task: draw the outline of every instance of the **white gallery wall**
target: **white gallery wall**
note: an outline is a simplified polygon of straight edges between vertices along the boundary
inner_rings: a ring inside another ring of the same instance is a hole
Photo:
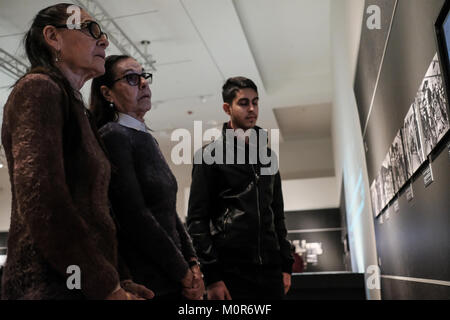
[[[340,187],[342,180],[344,185],[350,248],[352,263],[352,271],[366,273],[366,278],[372,274],[367,274],[368,267],[378,265],[372,212],[365,156],[356,100],[353,89],[354,73],[357,60],[361,28],[366,24],[363,20],[364,10],[364,0],[340,0],[331,2],[332,57],[334,76],[334,92],[332,129],[334,141],[334,154],[337,182]],[[371,290],[366,288],[367,299],[380,299],[380,291],[375,289]]]
[[[308,179],[286,180],[282,181],[282,185],[284,205],[285,212],[292,211],[315,210],[319,209],[338,208],[339,206],[339,195],[337,181],[335,177],[327,177],[325,178]]]

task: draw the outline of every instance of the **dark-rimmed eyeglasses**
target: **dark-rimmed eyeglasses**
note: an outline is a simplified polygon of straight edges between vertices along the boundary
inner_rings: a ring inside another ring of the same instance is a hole
[[[67,24],[63,25],[52,25],[57,28],[76,29],[76,30],[87,29],[92,37],[97,40],[101,38],[103,34],[108,40],[108,35],[102,31],[100,26],[97,22],[93,21],[86,21],[86,22],[79,24],[75,24],[71,25]]]
[[[113,81],[113,84],[121,80],[126,79],[126,80],[130,86],[136,86],[140,84],[141,77],[147,80],[148,80],[148,84],[152,84],[153,76],[151,73],[145,73],[145,72],[140,74],[136,73],[131,73],[124,76]]]

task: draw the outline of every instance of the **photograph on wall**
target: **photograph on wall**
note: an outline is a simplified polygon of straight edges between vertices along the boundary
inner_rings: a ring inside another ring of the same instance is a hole
[[[448,111],[447,108],[447,102],[445,96],[443,80],[441,74],[440,66],[437,54],[436,54],[428,70],[416,96],[416,103],[417,111],[420,120],[419,123],[421,130],[423,145],[423,149],[425,156],[428,156],[436,145],[440,141],[450,128]]]
[[[376,183],[377,201],[377,215],[378,215],[382,212],[383,208],[384,208],[383,203],[384,192],[382,186],[381,176],[379,173],[376,179]]]
[[[407,175],[406,160],[402,140],[402,129],[400,129],[397,134],[392,144],[389,152],[392,169],[394,192],[397,193],[401,189],[408,179],[407,180]]]
[[[395,195],[393,183],[392,172],[392,168],[391,166],[389,153],[388,153],[385,158],[382,165],[380,173],[381,182],[383,194],[383,208],[385,207],[394,196]]]
[[[379,210],[378,208],[377,193],[376,184],[376,180],[374,180],[370,188],[371,192],[372,208],[373,212],[373,216],[376,218],[378,215]]]
[[[378,217],[381,212],[383,208],[383,194],[381,186],[381,181],[379,173],[376,178],[373,182],[371,188],[371,196],[373,209],[373,213],[375,218]]]
[[[421,140],[419,130],[418,120],[417,120],[415,104],[412,104],[404,121],[403,140],[404,144],[407,163],[408,179],[413,175],[424,161],[425,159],[423,153]]]

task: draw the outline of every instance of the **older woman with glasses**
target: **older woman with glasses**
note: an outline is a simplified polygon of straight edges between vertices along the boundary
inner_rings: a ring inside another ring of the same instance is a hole
[[[25,37],[25,48],[32,69],[16,83],[4,109],[2,139],[8,163],[12,194],[12,209],[8,245],[8,256],[2,280],[2,299],[139,299],[134,293],[146,298],[152,298],[153,292],[128,280],[124,285],[128,291],[123,289],[120,282],[116,228],[110,213],[108,199],[108,189],[110,178],[110,164],[101,146],[100,140],[85,108],[79,91],[86,81],[104,73],[105,50],[108,46],[107,38],[98,25],[84,10],[80,11],[81,24],[70,27],[63,24],[69,20],[70,4],[58,4],[42,10],[38,13]]]
[[[111,56],[106,59],[104,75],[93,80],[91,94],[91,110],[96,118],[113,167],[110,191],[110,199],[119,227],[119,251],[129,268],[133,280],[150,288],[155,292],[155,299],[202,299],[204,291],[203,280],[191,240],[177,214],[176,205],[177,182],[162,154],[155,139],[145,125],[144,116],[151,108],[151,91],[148,84],[152,82],[152,75],[145,72],[140,64],[133,58],[126,56]]]

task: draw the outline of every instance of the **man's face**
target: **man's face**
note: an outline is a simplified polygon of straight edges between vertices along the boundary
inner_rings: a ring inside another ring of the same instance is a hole
[[[246,88],[238,91],[231,105],[227,103],[224,104],[224,109],[226,113],[230,116],[233,129],[239,129],[247,130],[254,127],[256,124],[258,116],[258,106],[259,98],[257,93],[254,89]]]

